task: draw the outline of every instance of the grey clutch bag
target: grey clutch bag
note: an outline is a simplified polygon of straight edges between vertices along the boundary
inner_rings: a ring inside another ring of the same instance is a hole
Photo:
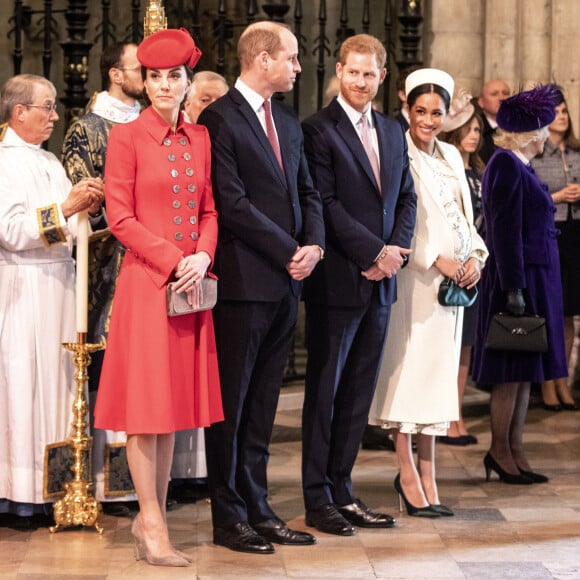
[[[187,300],[187,292],[176,293],[174,289],[174,283],[167,284],[167,314],[171,317],[212,309],[215,305],[217,301],[217,279],[206,277],[201,280],[202,298],[201,304],[197,307],[190,305]]]

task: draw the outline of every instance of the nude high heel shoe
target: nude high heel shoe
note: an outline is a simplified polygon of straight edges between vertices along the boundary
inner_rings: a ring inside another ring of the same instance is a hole
[[[193,558],[184,552],[176,549],[174,551],[177,555],[185,560],[189,563],[191,563],[193,562]]]
[[[135,542],[135,556],[137,561],[144,559],[149,565],[172,567],[184,567],[189,566],[190,562],[184,555],[182,556],[175,552],[170,555],[161,557],[156,557],[149,553],[146,543],[143,536],[139,521],[136,516],[133,522],[131,531]]]

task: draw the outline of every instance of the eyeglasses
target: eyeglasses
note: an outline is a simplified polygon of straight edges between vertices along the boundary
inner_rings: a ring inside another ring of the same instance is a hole
[[[27,104],[23,105],[29,108],[38,108],[42,109],[47,113],[45,114],[49,115],[53,112],[57,112],[57,103],[52,103],[54,104],[38,105]]]

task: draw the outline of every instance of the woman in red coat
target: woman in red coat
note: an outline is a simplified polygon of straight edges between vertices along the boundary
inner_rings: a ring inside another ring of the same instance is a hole
[[[223,419],[212,315],[207,311],[168,318],[166,308],[166,285],[176,280],[178,290],[186,293],[191,304],[196,298],[200,282],[212,264],[217,240],[217,220],[210,179],[210,141],[205,127],[185,123],[179,108],[190,83],[191,70],[202,54],[184,29],[161,31],[150,36],[138,47],[137,56],[143,67],[145,92],[151,104],[136,121],[115,127],[110,134],[105,175],[107,212],[112,233],[127,247],[115,294],[108,340],[95,411],[95,427],[126,432],[128,462],[139,501],[140,511],[133,524],[137,559],[144,558],[152,565],[183,566],[189,564],[189,557],[173,549],[168,536],[165,505],[173,451],[175,431],[207,426]]]

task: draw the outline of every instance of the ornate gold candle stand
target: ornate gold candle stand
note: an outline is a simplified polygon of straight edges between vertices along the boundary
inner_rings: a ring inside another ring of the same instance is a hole
[[[92,494],[93,483],[90,463],[83,465],[85,458],[89,458],[92,445],[92,437],[87,434],[87,403],[85,395],[85,386],[88,378],[87,369],[91,361],[89,353],[104,349],[104,344],[86,344],[86,333],[77,333],[77,343],[63,343],[63,347],[73,352],[73,362],[76,368],[75,376],[76,388],[76,394],[73,406],[72,436],[69,441],[74,457],[74,462],[72,467],[73,479],[65,484],[65,496],[53,504],[53,513],[56,525],[49,528],[53,534],[63,527],[74,526],[94,526],[100,535],[104,529],[98,524],[97,520],[100,510],[100,505]],[[86,474],[83,480],[83,473]]]

